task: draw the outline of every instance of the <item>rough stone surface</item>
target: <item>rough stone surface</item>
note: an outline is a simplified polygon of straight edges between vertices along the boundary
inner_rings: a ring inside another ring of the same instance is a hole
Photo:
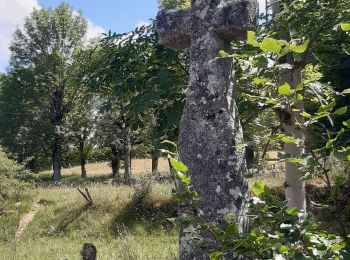
[[[81,252],[80,252],[82,259],[83,260],[96,260],[97,255],[97,251],[95,245],[89,243],[85,243],[82,248]]]
[[[190,45],[190,19],[189,10],[177,10],[179,11],[171,10],[161,10],[157,16],[156,23],[157,31],[159,35],[160,40],[160,44],[161,44],[171,49],[178,50],[188,48]],[[176,38],[176,41],[173,40]]]
[[[243,143],[243,136],[236,104],[232,70],[232,58],[216,59],[220,50],[230,51],[230,41],[237,39],[245,39],[246,31],[255,29],[258,6],[256,0],[228,0],[224,1],[216,0],[192,0],[191,10],[176,16],[174,12],[162,11],[157,16],[157,27],[162,43],[171,48],[176,49],[187,47],[186,43],[178,45],[179,37],[181,43],[188,32],[190,38],[191,58],[189,83],[186,94],[187,98],[180,126],[179,147],[180,159],[187,165],[195,188],[203,200],[200,207],[207,222],[219,225],[223,225],[223,217],[229,213],[234,213],[241,229],[244,229],[244,215],[246,209],[243,204],[248,188],[243,176],[246,169],[243,149],[236,145]],[[190,235],[180,232],[180,259],[208,259],[208,255],[195,250],[188,243]],[[186,25],[181,32],[181,26],[186,20]],[[207,239],[211,239],[210,235],[206,234]],[[189,18],[183,17],[189,14]]]

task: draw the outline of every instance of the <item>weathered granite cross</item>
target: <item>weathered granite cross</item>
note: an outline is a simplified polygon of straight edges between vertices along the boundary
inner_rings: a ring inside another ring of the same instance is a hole
[[[192,0],[192,7],[188,10],[163,10],[159,12],[156,22],[156,26],[162,45],[176,50],[190,47],[191,52],[189,84],[187,90],[187,98],[180,126],[179,147],[180,159],[188,166],[194,187],[198,192],[203,201],[200,206],[207,221],[219,225],[223,224],[223,217],[229,213],[235,213],[237,222],[242,222],[238,215],[244,215],[244,206],[242,202],[247,193],[247,185],[244,180],[243,175],[245,168],[244,150],[238,144],[242,144],[243,136],[235,101],[235,92],[232,77],[232,58],[215,59],[219,54],[220,50],[230,51],[230,41],[235,40],[242,40],[246,38],[247,30],[254,30],[257,22],[257,11],[258,5],[256,0]],[[193,249],[188,242],[189,237],[183,232],[180,236],[180,259],[207,259],[205,255]]]

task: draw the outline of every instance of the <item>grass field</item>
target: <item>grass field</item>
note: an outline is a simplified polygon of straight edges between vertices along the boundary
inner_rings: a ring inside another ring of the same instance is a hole
[[[63,181],[70,179],[69,185],[54,186],[42,185],[35,189],[24,192],[21,196],[21,205],[9,207],[9,214],[0,221],[1,227],[0,259],[52,260],[75,259],[80,259],[80,251],[83,243],[92,243],[96,245],[98,252],[98,259],[177,259],[177,226],[166,219],[176,216],[175,205],[171,195],[172,183],[166,182],[159,184],[146,179],[135,186],[113,186],[109,184],[88,182],[80,188],[88,187],[94,202],[92,206],[88,206],[85,200],[76,188],[81,182],[76,182],[72,180],[79,180],[79,168],[65,169],[63,173]],[[88,165],[88,179],[109,178],[110,172],[107,163]],[[30,212],[32,205],[37,205],[37,210],[33,219],[26,227],[20,237],[14,238],[19,220],[24,217],[26,212]],[[134,176],[146,175],[149,160],[134,160],[133,166]],[[166,170],[167,160],[161,160],[160,165],[162,170]],[[39,175],[45,185],[48,172]]]
[[[147,159],[132,160],[133,177],[139,180],[134,186],[118,185],[111,185],[110,178],[111,170],[107,163],[87,164],[87,179],[80,179],[80,167],[74,167],[63,170],[61,186],[51,186],[51,172],[43,172],[37,175],[42,182],[34,189],[29,189],[18,195],[21,199],[21,205],[12,200],[7,208],[9,213],[0,219],[0,260],[12,259],[17,260],[66,260],[80,259],[80,251],[84,243],[93,243],[98,249],[98,259],[105,260],[113,259],[128,260],[144,260],[153,259],[158,260],[178,259],[178,239],[177,226],[168,220],[176,215],[176,206],[171,194],[173,183],[167,180],[161,183],[152,180],[150,172],[151,160]],[[258,180],[262,177],[268,186],[281,188],[283,184],[283,175],[279,164],[269,163],[269,175],[264,175],[264,171],[256,173]],[[93,205],[88,206],[82,195],[78,192],[77,187],[88,188],[94,201]],[[159,169],[165,176],[169,170],[167,159],[161,159],[159,163]],[[28,223],[22,220],[35,208],[35,212]],[[20,235],[15,235],[19,228],[23,229]],[[248,180],[251,185],[255,179]]]

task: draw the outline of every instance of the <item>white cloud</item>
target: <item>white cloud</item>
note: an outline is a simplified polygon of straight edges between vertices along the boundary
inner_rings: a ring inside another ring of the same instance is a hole
[[[38,2],[38,0],[0,0],[0,71],[4,70],[4,65],[2,64],[7,64],[8,60],[10,56],[9,45],[12,39],[13,34],[17,27],[22,28],[24,23],[24,18],[30,14],[33,10],[33,8],[40,9],[41,7]],[[95,24],[92,21],[88,20],[88,27],[87,34],[86,38],[89,39],[97,37],[106,31],[102,27]]]
[[[29,15],[34,8],[41,8],[37,0],[1,0],[0,3],[0,60],[3,65],[8,60],[10,56],[9,45],[12,39],[12,36],[17,26],[22,27],[24,22],[24,18]]]
[[[95,24],[90,20],[88,20],[88,25],[86,37],[87,39],[91,39],[102,36],[101,35],[101,34],[106,32],[104,28],[100,26]]]
[[[151,22],[147,21],[137,21],[135,25],[135,28],[143,26],[146,26],[151,24]]]

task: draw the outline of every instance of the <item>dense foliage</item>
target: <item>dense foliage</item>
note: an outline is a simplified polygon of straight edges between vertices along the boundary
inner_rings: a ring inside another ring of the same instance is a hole
[[[78,49],[82,47],[82,40],[86,32],[87,22],[81,15],[75,14],[67,4],[61,4],[55,9],[48,9],[34,10],[30,16],[26,18],[23,30],[17,28],[10,48],[11,52],[10,69],[5,78],[0,98],[0,119],[2,123],[0,127],[0,136],[4,147],[12,156],[32,169],[39,169],[53,164],[59,170],[61,163],[62,152],[65,144],[64,131],[66,115],[72,110],[73,101],[77,90],[76,71],[75,67],[79,61],[76,57]],[[56,173],[58,179],[60,173]]]

